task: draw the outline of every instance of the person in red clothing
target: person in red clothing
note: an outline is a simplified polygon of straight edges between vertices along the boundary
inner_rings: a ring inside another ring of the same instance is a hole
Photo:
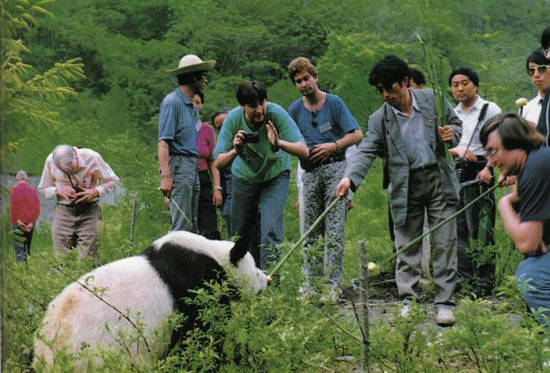
[[[16,176],[17,184],[12,190],[10,199],[11,209],[11,223],[14,240],[14,245],[16,256],[16,261],[23,263],[30,254],[30,250],[34,227],[36,221],[40,214],[40,201],[36,189],[27,184],[28,177],[25,171],[19,171]]]

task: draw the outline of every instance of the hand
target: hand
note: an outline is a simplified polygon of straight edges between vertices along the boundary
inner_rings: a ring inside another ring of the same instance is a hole
[[[493,177],[491,172],[488,167],[484,167],[476,176],[476,179],[481,179],[484,183],[488,184],[491,182],[492,178]]]
[[[351,181],[348,177],[344,177],[338,184],[335,189],[335,192],[336,196],[344,197],[347,193],[351,186]]]
[[[310,155],[310,158],[313,163],[322,162],[330,158],[331,155],[337,151],[337,147],[335,143],[325,143],[321,144],[315,145]]]
[[[235,135],[233,141],[233,145],[234,149],[238,152],[244,147],[244,139],[246,132],[243,130],[239,130]]]
[[[165,207],[165,208],[169,210],[170,208],[170,198],[166,197],[164,197],[163,203]]]
[[[275,127],[271,121],[266,122],[266,127],[268,139],[273,146],[277,148],[279,147],[279,142],[278,133]]]
[[[516,183],[516,176],[512,175],[513,176],[505,176],[501,174],[499,177],[499,178],[498,182],[500,186],[508,186],[515,185]]]
[[[163,175],[161,178],[161,184],[160,189],[164,196],[165,197],[169,199],[171,196],[171,191],[173,187],[173,179],[171,175]]]
[[[354,208],[354,204],[352,199],[350,199],[349,201],[348,199],[347,205],[347,209],[348,211],[353,209]]]
[[[93,188],[89,189],[86,189],[83,191],[75,194],[76,201],[75,202],[76,204],[80,204],[91,201],[95,198],[99,197],[99,193],[97,189]]]
[[[300,205],[299,201],[296,201],[295,206],[296,211],[299,212],[300,210]]]
[[[456,156],[468,162],[472,162],[477,160],[477,156],[471,151],[461,147],[456,147],[449,150],[449,151],[451,155]]]
[[[220,190],[218,189],[214,189],[213,196],[213,203],[214,207],[218,207],[222,206],[223,200],[222,194]]]
[[[438,131],[439,135],[444,142],[448,142],[452,141],[454,135],[454,131],[452,127],[450,126],[438,126]]]
[[[64,199],[68,202],[71,203],[75,197],[75,191],[72,187],[68,186],[62,186],[64,187],[60,187],[56,188],[55,193],[59,196]]]

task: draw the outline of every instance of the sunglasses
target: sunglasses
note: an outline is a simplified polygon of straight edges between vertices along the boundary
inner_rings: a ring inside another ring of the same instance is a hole
[[[527,68],[527,72],[529,76],[533,76],[535,73],[535,71],[539,71],[537,72],[541,75],[545,74],[550,66],[550,65],[537,65],[539,66]]]
[[[318,123],[317,120],[317,111],[313,111],[315,112],[311,112],[312,118],[312,119],[311,123],[312,127],[317,128]]]
[[[383,86],[375,86],[375,90],[376,94],[382,97],[383,95],[384,90],[389,93],[395,93],[396,91],[395,87],[400,83],[396,82],[389,87],[390,88]]]

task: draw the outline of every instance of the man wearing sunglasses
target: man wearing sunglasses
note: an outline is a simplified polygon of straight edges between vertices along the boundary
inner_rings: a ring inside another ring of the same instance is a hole
[[[202,93],[208,81],[206,73],[214,67],[216,61],[205,61],[194,55],[185,55],[179,62],[178,68],[168,71],[169,74],[177,77],[178,87],[164,98],[160,106],[158,138],[158,161],[161,177],[160,189],[170,201],[171,231],[184,230],[197,233],[197,218],[200,187],[197,168],[197,159],[198,153],[196,142],[200,128],[199,113],[192,101],[193,96]]]
[[[550,60],[546,58],[544,52],[541,48],[537,48],[527,57],[527,73],[533,85],[537,89],[538,94],[524,106],[522,113],[523,118],[527,120],[535,128],[537,124],[540,116],[543,101],[550,89]]]
[[[354,191],[359,187],[377,156],[382,157],[388,169],[389,182],[387,189],[392,217],[394,221],[395,245],[398,250],[411,240],[422,234],[425,210],[427,212],[429,225],[433,227],[455,212],[459,199],[459,186],[452,164],[446,164],[445,143],[455,147],[461,136],[461,123],[448,102],[445,102],[444,123],[437,123],[435,102],[432,89],[416,90],[407,88],[410,78],[410,71],[407,63],[392,54],[378,62],[370,71],[369,82],[385,102],[369,119],[367,134],[360,144],[354,157],[346,169],[345,175],[336,188],[336,195],[345,196],[350,188]],[[434,269],[434,280],[437,291],[435,299],[437,310],[436,322],[441,325],[453,325],[455,321],[452,310],[455,305],[453,295],[457,281],[456,220],[451,220],[432,234]],[[396,279],[399,295],[402,300],[401,317],[409,318],[410,304],[414,298],[418,299],[418,285],[422,274],[420,242],[398,256],[396,266]]]
[[[477,73],[473,68],[461,66],[453,69],[449,77],[449,83],[454,97],[458,102],[455,111],[462,122],[463,133],[458,145],[449,151],[455,158],[455,166],[461,183],[477,179],[484,180],[481,185],[463,188],[460,193],[460,208],[471,202],[487,189],[492,180],[492,170],[487,163],[486,153],[481,144],[479,137],[479,132],[484,123],[491,118],[501,113],[501,109],[493,102],[485,100],[478,95],[479,83],[479,78]],[[461,214],[457,219],[457,236],[458,274],[462,286],[471,286],[474,293],[480,296],[484,295],[492,290],[494,279],[494,267],[492,262],[480,265],[473,260],[471,253],[470,240],[476,240],[476,247],[483,247],[494,242],[493,232],[495,219],[495,205],[494,192]]]
[[[549,147],[550,125],[550,94],[547,93],[543,102],[537,126],[537,130],[544,136],[545,140],[544,145]],[[541,44],[543,52],[546,58],[550,60],[550,26],[543,31],[541,38]]]
[[[303,193],[304,229],[306,232],[333,200],[333,190],[343,176],[346,165],[346,148],[359,142],[363,137],[355,118],[340,97],[321,91],[317,85],[317,70],[308,58],[298,57],[289,63],[289,77],[302,96],[290,105],[288,112],[297,124],[310,150],[310,158],[300,159],[300,163],[305,172],[303,176]],[[342,199],[328,214],[325,219],[308,238],[304,246],[304,260],[303,271],[305,283],[301,290],[303,296],[312,295],[316,286],[324,279],[328,286],[328,296],[337,301],[343,279],[343,264],[347,199]],[[319,236],[326,236],[326,253],[318,242]],[[326,268],[325,277],[322,269]]]

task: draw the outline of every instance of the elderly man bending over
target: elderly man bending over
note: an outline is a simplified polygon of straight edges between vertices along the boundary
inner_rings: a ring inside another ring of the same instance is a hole
[[[119,183],[119,179],[110,167],[102,158],[100,154],[90,149],[78,148],[67,145],[58,145],[47,158],[39,186],[39,192],[47,198],[57,198],[52,229],[54,248],[58,253],[66,253],[73,248],[77,248],[79,258],[90,256],[96,261],[98,260],[97,235],[101,221],[101,210],[98,203],[99,197],[115,189]]]

